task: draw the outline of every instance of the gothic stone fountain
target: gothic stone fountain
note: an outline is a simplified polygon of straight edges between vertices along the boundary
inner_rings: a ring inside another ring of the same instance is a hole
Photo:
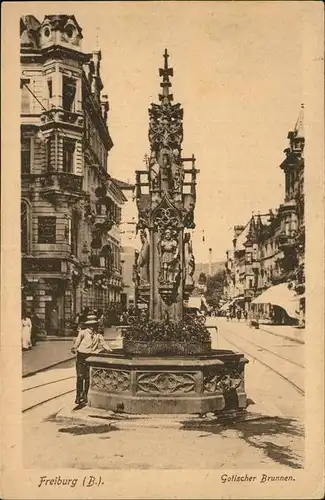
[[[246,409],[246,397],[244,385],[244,368],[247,361],[242,354],[226,350],[212,350],[209,332],[202,323],[184,317],[184,302],[194,289],[193,275],[195,266],[190,231],[194,229],[194,212],[196,197],[196,178],[198,171],[195,166],[195,158],[182,158],[183,122],[183,111],[180,104],[172,104],[173,96],[170,91],[173,69],[168,66],[168,52],[164,52],[164,68],[160,70],[162,92],[159,96],[160,104],[151,104],[149,111],[150,122],[149,126],[150,156],[147,160],[147,168],[136,172],[136,198],[139,215],[138,222],[142,245],[136,268],[135,276],[138,299],[148,304],[148,318],[135,319],[124,332],[123,349],[87,358],[91,368],[91,381],[89,395],[89,406],[111,410],[122,407],[126,413],[141,414],[168,414],[220,412],[230,409]],[[191,168],[183,168],[189,161]]]

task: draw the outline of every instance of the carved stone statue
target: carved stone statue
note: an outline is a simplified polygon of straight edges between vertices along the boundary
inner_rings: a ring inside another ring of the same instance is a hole
[[[139,255],[138,260],[138,264],[140,279],[140,285],[144,285],[149,284],[149,267],[150,247],[146,230],[140,230],[140,237],[142,245]]]
[[[159,187],[159,175],[160,169],[154,153],[152,153],[150,158],[149,161],[149,170],[150,186],[153,191],[157,190]]]
[[[163,192],[169,192],[172,188],[172,179],[171,164],[169,152],[167,149],[163,149],[161,153],[161,188]]]
[[[139,268],[137,264],[135,264],[134,266],[133,264],[133,270],[132,277],[133,283],[136,285],[134,286],[139,286],[140,284]]]
[[[173,159],[171,168],[172,186],[174,192],[181,192],[182,190],[183,173],[182,170],[180,163],[180,155],[178,150],[174,148],[173,153]]]
[[[160,279],[161,283],[174,284],[178,274],[179,274],[179,252],[178,243],[175,237],[174,238],[170,229],[166,229],[163,234],[162,238],[158,244],[158,248],[161,258],[161,268]]]
[[[191,237],[190,233],[186,233],[184,236],[184,248],[185,280],[185,284],[188,285],[193,285],[194,283],[193,277],[195,270],[195,261],[192,246]]]

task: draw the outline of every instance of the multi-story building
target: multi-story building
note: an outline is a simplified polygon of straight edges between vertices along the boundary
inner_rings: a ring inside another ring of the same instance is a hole
[[[135,185],[115,179],[114,180],[124,194],[127,200],[122,209],[121,240],[122,284],[123,288],[121,292],[121,303],[123,310],[127,310],[131,306],[135,306],[137,301],[136,292],[136,288],[134,280],[134,267],[137,260],[139,243],[137,237],[136,224],[137,226],[137,209],[135,201]]]
[[[102,94],[103,86],[100,73],[101,54],[99,50],[89,54],[81,51],[82,30],[73,15],[48,15],[41,23],[33,16],[22,16],[20,24],[21,56],[21,241],[22,263],[22,298],[24,306],[34,310],[43,322],[48,332],[68,333],[76,314],[84,307],[106,308],[109,302],[119,302],[122,282],[120,251],[121,247],[119,226],[121,218],[121,208],[126,199],[119,187],[107,172],[107,159],[113,143],[108,130],[107,119],[109,107],[107,96]]]
[[[300,310],[304,313],[305,307],[304,293],[305,289],[304,265],[305,243],[304,202],[304,150],[303,105],[293,131],[288,133],[289,147],[284,150],[286,157],[280,166],[285,174],[285,194],[284,201],[274,213],[271,209],[268,214],[253,215],[245,226],[234,226],[233,249],[227,252],[226,273],[226,280],[224,294],[228,301],[236,302],[248,309],[252,299],[271,287],[285,282],[298,294]],[[271,311],[271,307],[265,307],[264,312],[267,316]]]
[[[293,131],[288,133],[289,146],[285,151],[286,157],[280,166],[285,175],[285,201],[279,208],[279,212],[281,223],[281,230],[278,236],[278,244],[283,254],[281,265],[285,272],[294,272],[297,292],[303,294],[305,290],[305,276],[304,272],[305,252],[305,228],[304,205],[304,148],[305,144],[304,129],[304,106],[302,105],[299,116]]]

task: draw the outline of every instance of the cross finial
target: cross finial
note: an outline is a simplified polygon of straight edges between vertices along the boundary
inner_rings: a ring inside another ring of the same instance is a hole
[[[163,56],[164,58],[164,68],[165,70],[168,69],[168,60],[169,56],[168,51],[166,48]]]
[[[98,26],[96,29],[96,48],[98,51],[99,47],[99,32],[100,28]]]
[[[173,95],[169,93],[169,87],[171,87],[171,84],[169,78],[171,76],[173,76],[173,68],[169,68],[168,65],[168,61],[169,55],[167,50],[166,48],[163,55],[164,59],[164,69],[160,68],[159,71],[159,75],[163,77],[163,81],[159,84],[163,89],[163,94],[159,94],[159,99],[165,103],[165,104],[173,100]]]

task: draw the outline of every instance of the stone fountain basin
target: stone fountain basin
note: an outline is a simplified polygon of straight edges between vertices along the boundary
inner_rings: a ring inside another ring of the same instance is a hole
[[[188,356],[205,354],[206,355],[211,352],[211,341],[194,342],[176,341],[157,341],[149,343],[144,341],[129,340],[125,339],[123,341],[123,348],[126,355],[145,356]]]
[[[248,361],[243,354],[236,353],[230,350],[214,349],[208,354],[202,354],[195,356],[143,356],[126,354],[121,348],[110,353],[95,355],[88,358],[87,362],[90,367],[90,388],[88,398],[89,406],[109,410],[115,410],[133,414],[162,414],[205,413],[233,409],[246,409],[246,396],[244,382],[244,371],[245,365]]]

